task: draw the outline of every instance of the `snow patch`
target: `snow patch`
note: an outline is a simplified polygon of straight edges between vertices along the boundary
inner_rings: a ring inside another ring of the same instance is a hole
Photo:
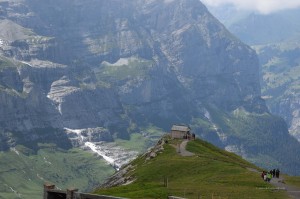
[[[107,61],[105,61],[101,63],[104,64],[111,66],[120,66],[127,65],[131,62],[138,61],[138,58],[134,57],[131,57],[127,58],[120,58],[117,62],[113,63],[105,62]]]
[[[207,112],[209,111],[205,109],[205,111],[204,116],[210,121],[211,121],[211,117],[209,112]]]
[[[219,138],[223,143],[226,142],[228,137],[227,136],[223,131],[222,133],[222,129],[219,129],[213,122],[211,118],[211,116],[208,110],[206,109],[205,108],[204,116],[212,123],[213,127],[217,134]]]
[[[70,132],[75,133],[79,135],[86,129],[73,129],[65,128],[64,129],[68,131],[66,132]]]
[[[11,147],[11,151],[15,152],[17,155],[20,155],[19,151],[15,150],[17,149],[13,147],[12,149]]]
[[[45,156],[44,159],[45,163],[51,165],[52,163],[48,161],[47,160]]]
[[[36,175],[40,180],[44,181],[46,180],[37,173],[37,175]]]

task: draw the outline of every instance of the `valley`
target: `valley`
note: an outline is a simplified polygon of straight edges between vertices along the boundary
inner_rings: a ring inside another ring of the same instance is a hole
[[[270,74],[266,69],[271,68],[276,71],[277,63],[285,63],[285,51],[280,52],[277,59],[266,59],[265,68],[260,70],[259,60],[264,53],[265,47],[255,48],[259,54],[226,29],[208,10],[199,0],[160,1],[156,0],[137,0],[133,1],[111,0],[92,0],[88,2],[80,0],[55,0],[50,2],[43,0],[0,0],[0,122],[1,178],[5,184],[1,188],[0,197],[12,197],[37,198],[42,190],[42,181],[48,181],[60,187],[70,186],[89,191],[99,185],[110,175],[153,145],[175,124],[188,124],[197,136],[221,148],[237,154],[262,168],[279,167],[285,174],[300,175],[300,144],[289,132],[290,122],[272,114],[275,112],[266,97],[270,95],[269,89],[282,82],[272,83],[273,79],[286,80],[276,74]],[[296,56],[292,64],[295,68],[285,70],[295,81],[298,61]],[[260,71],[269,77],[270,82],[261,83]],[[285,93],[290,96],[298,92],[294,83],[293,92]],[[287,79],[282,85],[289,84]],[[281,103],[283,108],[288,104]]]

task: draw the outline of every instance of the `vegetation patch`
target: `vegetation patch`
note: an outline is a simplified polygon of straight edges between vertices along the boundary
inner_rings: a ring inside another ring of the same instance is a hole
[[[15,63],[11,60],[5,57],[1,56],[0,57],[0,72],[4,69],[8,68],[12,68],[17,67],[17,64]]]
[[[115,139],[115,141],[117,144],[117,145],[121,146],[126,149],[140,152],[141,153],[145,152],[148,148],[152,146],[160,139],[163,134],[161,129],[151,125],[148,125],[150,126],[137,130],[139,129],[135,129],[140,132],[131,133],[130,135],[130,139],[129,140],[119,139]]]
[[[65,189],[71,187],[75,187],[80,189],[80,191],[89,191],[101,183],[104,179],[113,174],[114,170],[102,160],[98,157],[89,152],[82,151],[81,149],[75,149],[65,150],[58,148],[54,145],[48,144],[40,144],[40,148],[36,153],[30,149],[21,145],[19,145],[7,152],[0,152],[0,178],[1,182],[0,189],[0,198],[18,198],[19,195],[22,198],[40,199],[42,197],[43,185],[46,182],[50,182],[55,184],[60,188]]]
[[[169,195],[173,195],[188,198],[209,198],[213,197],[220,198],[244,198],[246,195],[252,198],[288,198],[285,192],[281,191],[274,192],[267,188],[272,186],[261,180],[259,173],[251,172],[248,168],[258,169],[257,167],[247,162],[236,155],[219,149],[208,143],[200,140],[193,141],[188,143],[187,149],[196,154],[191,157],[182,157],[176,151],[176,140],[172,140],[168,139],[168,143],[163,145],[164,149],[162,153],[158,153],[158,157],[148,160],[145,156],[141,156],[131,163],[134,169],[129,174],[136,180],[129,185],[96,190],[95,193],[111,195],[130,198],[165,198]]]
[[[153,61],[147,60],[140,58],[133,57],[129,58],[124,58],[120,59],[117,63],[111,64],[107,62],[103,62],[101,65],[99,70],[97,69],[96,75],[99,80],[106,80],[114,82],[115,81],[120,81],[130,79],[140,78],[144,78],[147,76],[148,72],[152,67],[153,65]]]

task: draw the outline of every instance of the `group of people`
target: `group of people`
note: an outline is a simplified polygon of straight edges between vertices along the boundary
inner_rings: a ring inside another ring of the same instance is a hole
[[[262,179],[267,182],[270,182],[272,178],[279,178],[280,172],[280,170],[278,169],[274,169],[272,170],[268,171],[270,172],[263,171],[261,175]]]

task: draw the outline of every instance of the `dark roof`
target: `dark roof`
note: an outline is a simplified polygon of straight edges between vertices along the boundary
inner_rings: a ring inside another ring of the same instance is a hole
[[[186,132],[191,130],[188,126],[182,125],[173,125],[171,129],[173,131],[181,131]]]

